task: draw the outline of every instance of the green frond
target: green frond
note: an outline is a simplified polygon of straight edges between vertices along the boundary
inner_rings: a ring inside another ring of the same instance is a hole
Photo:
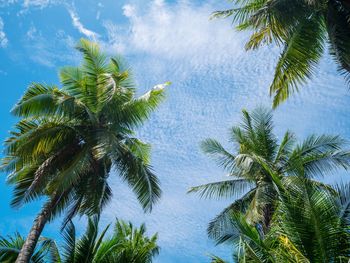
[[[86,230],[83,236],[76,242],[75,247],[76,247],[75,254],[75,262],[90,262],[93,260],[94,254],[95,253],[94,248],[96,241],[98,237],[98,226],[99,218],[96,216],[92,218],[90,217],[88,220],[88,225]]]
[[[212,157],[217,162],[219,166],[222,166],[225,170],[232,171],[234,170],[236,166],[235,161],[235,156],[227,151],[219,142],[213,139],[206,139],[201,143],[201,147],[202,151]]]
[[[188,193],[199,193],[200,198],[214,198],[218,199],[223,198],[236,197],[236,198],[240,196],[250,189],[255,186],[254,182],[250,181],[246,179],[232,179],[230,180],[220,181],[203,185],[192,187],[189,189]]]
[[[74,156],[68,162],[57,169],[57,174],[48,184],[46,189],[50,192],[62,192],[70,186],[77,184],[80,180],[87,172],[91,170],[91,153],[89,152],[89,148],[86,146],[76,152],[74,152]]]
[[[165,87],[171,84],[169,82],[164,84],[160,84],[155,86],[154,88],[143,95],[128,102],[122,105],[122,107],[120,110],[119,115],[116,116],[121,124],[124,124],[127,128],[131,128],[136,127],[143,123],[158,106],[165,98]]]
[[[151,167],[143,163],[140,159],[135,156],[131,154],[125,154],[114,161],[118,164],[118,169],[123,179],[130,185],[137,197],[140,203],[145,211],[151,211],[154,204],[160,199],[161,193],[159,181],[153,172]]]
[[[225,235],[224,233],[229,229],[232,227],[231,222],[231,214],[237,212],[245,213],[249,207],[256,193],[256,188],[249,192],[241,198],[236,200],[236,201],[226,208],[221,212],[213,219],[210,222],[208,226],[207,231],[209,237],[217,242],[222,239],[220,238]]]
[[[140,140],[136,138],[126,138],[125,141],[125,143],[132,153],[133,152],[138,158],[142,159],[145,164],[150,164],[150,157],[151,145],[143,142]]]
[[[323,176],[331,171],[335,171],[340,168],[348,169],[350,164],[350,153],[344,149],[346,145],[346,141],[339,136],[323,135],[318,136],[314,135],[310,135],[290,153],[290,157],[286,165],[286,171],[290,174],[297,174],[309,177],[319,176]]]
[[[295,30],[291,31],[289,38],[286,42],[284,49],[277,64],[273,81],[270,87],[270,94],[274,96],[273,107],[276,107],[282,102],[288,98],[291,94],[298,91],[298,86],[305,83],[312,75],[319,60],[323,53],[324,47],[324,36],[325,26],[323,22],[321,14],[316,13],[310,17],[299,22]]]
[[[344,222],[345,225],[349,226],[350,224],[350,185],[348,182],[347,184],[343,183],[338,183],[340,184],[336,184],[334,187],[338,195],[337,201],[338,203],[339,208],[340,206],[339,216]]]
[[[286,163],[292,151],[294,146],[295,146],[296,140],[295,136],[292,132],[288,131],[284,134],[284,136],[278,148],[278,150],[275,159],[275,165],[280,165],[280,166]]]
[[[350,14],[350,8],[340,1],[327,1],[328,6],[326,18],[326,23],[330,46],[330,53],[335,59],[338,65],[338,70],[340,74],[344,76],[349,87],[350,85],[350,38],[349,34],[350,30],[350,24],[349,20]]]
[[[16,259],[25,241],[25,240],[20,234],[16,232],[13,236],[5,237],[0,237],[0,262],[9,263],[15,262]],[[34,252],[30,260],[30,263],[42,263],[47,262],[48,258],[48,251],[49,253],[48,247],[44,241],[39,239],[39,243]]]
[[[224,260],[219,257],[214,255],[210,255],[211,263],[226,263],[228,262]]]

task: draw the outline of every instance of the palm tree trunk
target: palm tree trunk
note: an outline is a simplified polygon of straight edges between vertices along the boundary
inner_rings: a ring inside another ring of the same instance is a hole
[[[29,263],[34,251],[39,238],[45,226],[49,219],[53,209],[56,205],[60,198],[60,195],[55,195],[54,198],[50,199],[44,206],[41,211],[37,216],[29,233],[25,242],[22,247],[20,252],[16,260],[16,263]]]
[[[263,230],[264,234],[267,234],[270,229],[270,227],[273,215],[275,210],[273,205],[272,204],[268,204],[264,207],[263,214]]]

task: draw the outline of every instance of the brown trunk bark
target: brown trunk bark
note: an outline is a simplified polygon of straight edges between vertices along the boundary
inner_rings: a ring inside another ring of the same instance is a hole
[[[24,244],[22,247],[20,252],[16,260],[16,263],[29,263],[34,251],[39,238],[43,230],[45,225],[49,219],[53,209],[56,205],[59,199],[59,196],[55,196],[54,198],[49,200],[44,206],[40,213],[37,216],[30,231]]]

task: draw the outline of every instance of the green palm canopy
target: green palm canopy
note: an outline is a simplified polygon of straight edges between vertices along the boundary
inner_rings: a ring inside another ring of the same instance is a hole
[[[211,157],[228,173],[228,178],[224,180],[193,187],[188,191],[197,193],[204,198],[227,198],[234,199],[233,203],[225,209],[210,222],[208,229],[209,236],[216,240],[223,235],[230,223],[231,214],[237,211],[244,214],[248,222],[252,225],[258,225],[263,233],[267,233],[270,228],[271,221],[276,208],[276,203],[279,197],[270,175],[271,171],[278,177],[282,185],[289,184],[292,178],[302,177],[322,187],[328,188],[321,183],[314,181],[315,177],[327,176],[330,172],[340,168],[350,169],[350,152],[344,149],[346,142],[338,136],[322,135],[311,135],[304,139],[301,143],[297,143],[294,134],[288,131],[284,135],[280,141],[273,132],[272,112],[263,108],[257,108],[250,113],[244,110],[241,124],[231,128],[229,141],[232,145],[230,150],[225,149],[219,142],[213,139],[208,139],[202,142],[202,149]]]
[[[329,47],[330,53],[338,65],[339,71],[345,78],[348,84],[350,83],[350,6],[349,1],[345,0],[230,0],[234,6],[232,9],[214,12],[213,17],[231,17],[237,25],[237,30],[246,30],[251,33],[250,38],[246,45],[246,49],[255,49],[264,44],[275,43],[283,48],[276,66],[273,82],[270,87],[270,94],[274,96],[273,106],[275,107],[285,100],[293,93],[298,91],[301,84],[304,84],[314,73],[318,63],[325,51],[325,47]]]
[[[79,238],[76,237],[76,230],[74,224],[70,221],[64,231],[63,236],[64,241],[61,247],[54,244],[51,245],[51,262],[64,263],[78,263],[82,262],[91,263],[151,263],[154,257],[158,255],[160,249],[157,244],[157,234],[150,237],[146,237],[146,226],[143,224],[138,228],[129,222],[118,220],[116,221],[114,230],[111,236],[106,236],[109,225],[99,233],[99,218],[96,216],[89,219],[87,228],[84,234]]]
[[[20,119],[10,137],[6,141],[6,157],[2,160],[3,168],[8,174],[8,182],[14,186],[13,206],[17,207],[43,196],[48,197],[48,201],[37,217],[27,240],[30,244],[25,244],[22,249],[26,254],[22,260],[22,252],[17,262],[27,262],[34,249],[37,240],[46,222],[62,212],[66,212],[65,225],[75,214],[98,215],[112,197],[112,191],[107,180],[112,171],[119,176],[131,187],[145,211],[150,211],[161,194],[159,182],[150,165],[150,146],[135,137],[134,130],[144,123],[164,98],[164,88],[168,83],[156,86],[141,97],[135,97],[135,85],[130,72],[118,57],[108,57],[100,51],[98,45],[82,39],[77,47],[83,56],[83,63],[78,67],[64,67],[60,72],[61,87],[35,83],[31,85],[11,112]]]
[[[301,177],[294,177],[290,183],[282,186],[277,176],[273,180],[276,188],[279,192],[276,211],[272,221],[270,230],[267,234],[262,235],[258,227],[250,225],[243,213],[238,212],[230,214],[230,225],[222,232],[223,236],[217,241],[234,244],[234,262],[267,263],[292,262],[299,263],[324,262],[348,262],[350,258],[349,210],[350,184],[344,184],[337,185],[332,189],[327,189],[315,184],[309,180]]]
[[[146,234],[146,228],[144,224],[139,227],[135,227],[132,223],[121,220],[116,220],[115,227],[112,235],[107,235],[110,225],[100,231],[99,226],[99,216],[94,216],[89,218],[86,230],[81,237],[77,237],[76,229],[72,221],[67,222],[67,225],[61,234],[63,238],[62,242],[57,242],[51,239],[40,237],[37,249],[30,259],[30,263],[43,263],[47,262],[58,263],[80,263],[82,262],[89,263],[151,263],[154,257],[158,255],[160,249],[157,243],[157,234],[148,237]],[[25,241],[22,236],[17,233],[13,236],[6,237],[0,237],[0,262],[9,263],[14,263]]]
[[[25,239],[18,233],[16,233],[12,236],[4,237],[0,237],[0,262],[5,263],[11,263],[15,262],[18,255],[25,241]],[[40,238],[37,246],[29,262],[32,263],[44,263],[50,261],[49,251],[53,244],[54,244],[52,240],[45,238]]]

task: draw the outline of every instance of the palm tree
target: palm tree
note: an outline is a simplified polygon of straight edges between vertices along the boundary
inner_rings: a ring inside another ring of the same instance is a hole
[[[350,213],[350,184],[336,186],[335,191],[322,187],[302,177],[290,177],[291,181],[286,185],[282,186],[281,182],[278,184],[278,176],[272,179],[280,194],[278,200],[278,204],[275,215],[272,222],[272,226],[270,230],[266,235],[262,235],[258,228],[249,224],[243,214],[239,213],[235,213],[231,214],[231,226],[216,240],[220,243],[227,242],[235,244],[235,262],[254,262],[258,263],[263,262],[296,262],[306,263],[315,262],[348,262],[350,258],[350,236],[349,231]]]
[[[11,136],[6,142],[6,156],[3,160],[3,169],[9,173],[8,182],[14,185],[14,196],[11,204],[15,207],[46,195],[48,199],[36,219],[16,262],[28,262],[33,252],[38,239],[46,223],[66,210],[66,216],[63,226],[76,214],[92,216],[100,213],[113,195],[107,180],[111,171],[115,171],[133,190],[145,211],[150,211],[155,202],[159,199],[161,193],[159,182],[150,165],[150,146],[135,137],[134,129],[143,124],[164,97],[164,88],[168,83],[157,86],[139,98],[135,98],[135,90],[130,71],[123,66],[120,58],[114,57],[109,58],[99,50],[98,45],[82,39],[77,48],[83,55],[83,64],[79,67],[65,67],[60,72],[61,88],[42,84],[34,83],[30,86],[11,112],[21,118]]]
[[[7,263],[13,263],[16,259],[25,241],[25,240],[19,233],[15,233],[14,236],[4,237],[0,237],[0,262]],[[52,240],[44,238],[39,238],[39,244],[35,250],[30,260],[31,263],[43,263],[47,262],[50,248],[52,243]]]
[[[126,262],[135,263],[151,263],[153,258],[159,254],[160,249],[156,243],[158,238],[157,235],[154,235],[149,238],[145,236],[146,228],[143,223],[139,228],[135,228],[130,222],[128,223],[118,220],[116,223],[114,234],[109,242],[116,243],[116,248],[104,262],[101,258],[94,262],[103,262],[107,263],[109,262],[122,263]],[[105,242],[102,246],[104,245],[107,247]],[[101,254],[103,257],[103,253],[98,253]]]
[[[272,112],[263,108],[258,108],[249,113],[243,109],[242,123],[238,126],[234,126],[230,131],[230,140],[233,144],[234,152],[227,150],[216,140],[208,139],[202,143],[202,149],[217,161],[216,162],[228,172],[228,179],[191,188],[188,192],[198,192],[203,198],[236,198],[234,202],[211,221],[208,228],[208,233],[210,237],[215,239],[220,236],[230,222],[230,214],[234,211],[244,213],[250,224],[259,226],[262,232],[267,233],[275,210],[278,194],[271,179],[262,162],[269,166],[281,179],[283,184],[288,182],[287,176],[302,176],[312,181],[315,176],[324,176],[329,172],[339,168],[350,168],[350,152],[343,150],[345,141],[338,136],[323,135],[319,136],[313,135],[309,136],[301,143],[297,144],[294,136],[290,131],[286,132],[280,142],[273,133]]]
[[[157,235],[154,235],[149,238],[145,235],[146,229],[143,223],[139,228],[135,228],[131,223],[127,223],[121,220],[116,221],[114,232],[111,237],[105,238],[109,225],[98,235],[98,229],[99,217],[89,218],[86,231],[82,237],[76,240],[76,231],[73,223],[69,221],[63,233],[64,243],[61,252],[57,245],[51,246],[51,261],[63,263],[78,263],[82,262],[91,263],[122,263],[126,262],[133,263],[148,263],[152,262],[153,257],[159,254],[159,248],[156,243],[157,241]]]
[[[274,96],[273,106],[275,107],[285,100],[293,93],[299,91],[299,85],[304,84],[313,74],[320,59],[324,53],[325,45],[329,46],[330,53],[333,57],[339,68],[339,72],[344,76],[350,86],[350,5],[348,0],[295,0],[291,1],[283,0],[232,0],[234,7],[228,10],[214,12],[212,17],[232,17],[233,21],[238,23],[237,30],[247,30],[252,33],[250,38],[246,45],[246,49],[255,49],[264,44],[269,44],[274,43],[284,48],[276,66],[273,82],[270,87],[270,94]]]
[[[159,254],[159,248],[157,244],[157,233],[149,238],[145,235],[146,231],[146,227],[143,223],[139,228],[135,228],[132,224],[121,220],[116,221],[113,235],[106,238],[106,233],[110,226],[106,226],[99,235],[99,216],[94,216],[89,218],[87,228],[84,234],[77,240],[75,227],[71,220],[68,222],[62,233],[63,239],[63,243],[61,247],[53,240],[45,238],[40,238],[40,245],[29,261],[35,263],[42,263],[46,262],[59,263],[78,263],[82,262],[89,263],[108,263],[112,262],[117,263],[151,263],[153,258]],[[25,241],[17,232],[14,237],[4,238],[0,238],[0,262],[11,263],[15,261]]]

